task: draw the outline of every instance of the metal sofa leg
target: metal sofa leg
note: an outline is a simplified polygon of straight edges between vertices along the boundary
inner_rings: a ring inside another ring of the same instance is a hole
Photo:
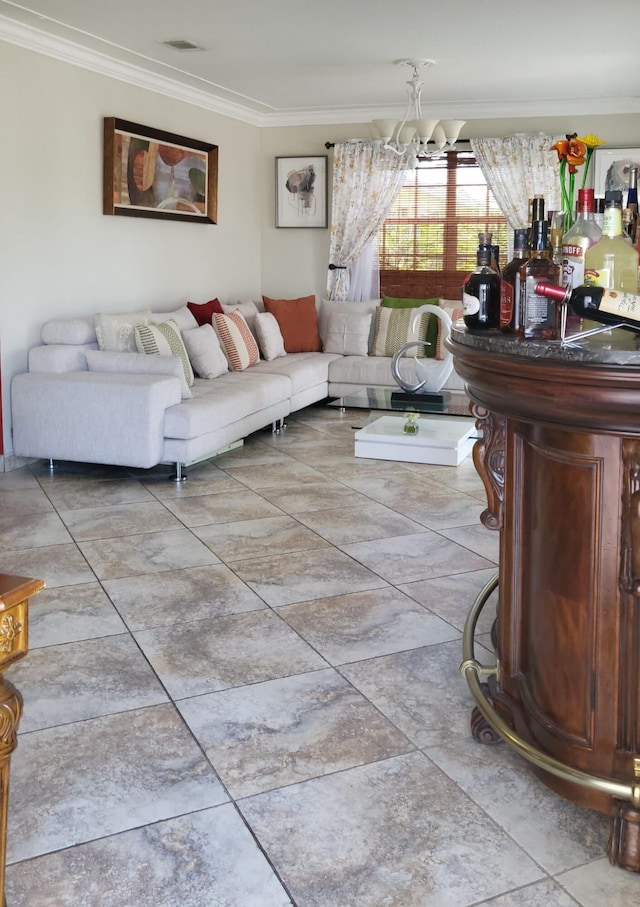
[[[187,480],[187,476],[183,469],[183,464],[179,462],[176,462],[176,472],[169,477],[172,480],[176,482],[182,482]]]

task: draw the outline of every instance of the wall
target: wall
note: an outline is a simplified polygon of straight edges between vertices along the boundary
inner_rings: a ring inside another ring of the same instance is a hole
[[[169,310],[191,300],[251,298],[260,293],[261,207],[260,129],[5,43],[0,43],[0,118],[3,127],[0,147],[0,324],[5,458],[11,453],[9,394],[11,376],[27,369],[27,350],[39,341],[39,329],[46,319],[138,308]],[[114,116],[219,145],[219,185],[218,226],[141,219],[102,215],[102,117]]]

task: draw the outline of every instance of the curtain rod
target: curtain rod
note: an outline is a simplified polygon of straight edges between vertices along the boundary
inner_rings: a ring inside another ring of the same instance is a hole
[[[470,140],[459,140],[453,150],[471,150]],[[327,141],[325,144],[325,148],[328,150],[334,148],[336,143]],[[366,139],[363,139],[359,141],[366,141]]]

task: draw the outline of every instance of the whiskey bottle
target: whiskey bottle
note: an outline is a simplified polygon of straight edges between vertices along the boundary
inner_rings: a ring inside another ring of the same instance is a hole
[[[490,266],[492,254],[490,241],[485,243],[486,234],[479,234],[480,243],[477,254],[477,266],[467,277],[462,288],[462,303],[464,311],[463,319],[468,330],[472,332],[498,329],[500,322],[500,275]]]
[[[519,268],[520,290],[520,321],[517,332],[526,339],[557,339],[559,330],[558,306],[546,296],[536,293],[536,285],[541,281],[558,284],[560,276],[560,267],[550,259],[547,238],[548,223],[544,220],[534,222],[532,231],[533,241],[530,256]]]
[[[521,291],[519,267],[529,258],[528,249],[528,241],[529,229],[514,229],[514,251],[512,260],[505,267],[501,275],[500,298],[500,329],[506,333],[516,333],[520,318],[520,295]]]

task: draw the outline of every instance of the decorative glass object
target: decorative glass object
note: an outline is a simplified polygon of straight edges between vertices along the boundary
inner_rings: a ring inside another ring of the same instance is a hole
[[[404,433],[411,434],[413,435],[418,434],[419,429],[418,418],[418,413],[408,413],[406,416],[406,420],[403,429]]]

